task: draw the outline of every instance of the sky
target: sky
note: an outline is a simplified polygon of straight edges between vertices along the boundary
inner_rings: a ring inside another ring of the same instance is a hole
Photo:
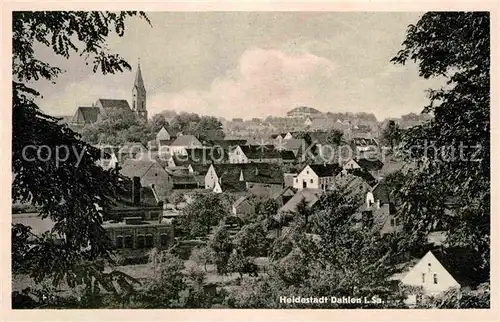
[[[442,80],[425,80],[418,76],[418,66],[414,64],[395,65],[389,61],[400,50],[408,25],[417,22],[422,13],[341,12],[148,12],[152,25],[136,17],[126,21],[126,28],[124,37],[110,36],[107,43],[110,50],[119,54],[131,64],[133,70],[113,75],[94,74],[81,57],[74,55],[69,59],[57,56],[43,46],[37,46],[37,54],[42,59],[66,70],[53,84],[42,81],[34,85],[44,97],[38,103],[44,111],[52,115],[73,115],[78,106],[90,106],[99,98],[127,99],[131,103],[133,81],[139,58],[147,94],[147,108],[150,117],[166,109],[228,118],[241,117],[245,119],[256,117],[285,116],[287,111],[301,105],[313,107],[323,112],[372,112],[380,120],[389,117],[397,117],[411,112],[420,113],[427,102],[426,89],[435,88],[442,84]]]

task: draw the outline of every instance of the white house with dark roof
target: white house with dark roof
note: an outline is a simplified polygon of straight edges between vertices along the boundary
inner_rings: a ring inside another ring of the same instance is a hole
[[[311,164],[313,165],[308,165],[303,168],[294,179],[293,187],[299,190],[307,188],[312,189],[319,189],[324,191],[328,189],[333,185],[335,181],[335,177],[340,173],[342,169],[339,165],[335,164]]]
[[[184,135],[177,137],[170,145],[167,151],[171,154],[181,154],[186,155],[188,149],[203,148],[202,144],[195,136],[191,135]]]
[[[421,300],[420,295],[428,295],[435,296],[453,288],[458,289],[474,289],[480,284],[489,280],[489,271],[482,268],[482,264],[481,256],[476,252],[472,250],[454,247],[450,248],[435,248],[430,250],[415,264],[408,267],[406,271],[394,275],[389,279],[396,280],[400,280],[403,285],[412,287],[415,291],[410,293],[405,303],[412,305],[417,303]],[[422,291],[416,291],[419,287]]]

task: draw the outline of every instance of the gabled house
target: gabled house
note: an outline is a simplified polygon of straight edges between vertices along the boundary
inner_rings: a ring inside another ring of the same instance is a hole
[[[251,163],[249,162],[258,163],[283,163],[283,157],[279,150],[275,149],[274,145],[245,145],[243,146],[238,146],[229,152],[229,163]],[[284,156],[289,158],[289,155]]]
[[[355,137],[357,138],[352,138],[351,142],[351,146],[354,152],[358,154],[361,154],[366,152],[375,151],[378,147],[379,146],[377,141],[373,138],[365,137]]]
[[[156,135],[156,140],[158,143],[162,141],[164,142],[169,141],[173,141],[175,138],[176,140],[176,133],[173,132],[175,131],[170,131],[168,130],[164,127],[162,127],[158,132]]]
[[[237,195],[246,195],[247,193],[247,188],[246,183],[242,181],[238,182],[227,182],[223,180],[216,182],[214,187],[213,190],[214,193],[229,193]]]
[[[205,176],[205,189],[213,189],[218,185],[222,187],[217,190],[221,189],[226,185],[230,185],[239,184],[235,187],[228,187],[229,189],[243,191],[241,187],[245,186],[245,191],[249,190],[258,195],[260,190],[264,190],[270,193],[282,189],[284,181],[282,169],[277,164],[269,164],[249,163],[247,164],[211,164]]]
[[[183,135],[178,137],[169,145],[168,152],[172,154],[187,154],[187,149],[202,148],[204,148],[202,144],[195,136],[191,135]]]
[[[125,160],[121,166],[120,173],[125,176],[130,178],[135,177],[139,177],[142,186],[153,186],[160,200],[164,200],[166,196],[173,186],[173,179],[161,165],[154,161],[135,160],[129,159],[130,160]]]
[[[324,191],[334,186],[334,181],[336,176],[341,172],[342,168],[337,164],[311,164],[304,167],[295,178],[293,187],[299,190],[307,188],[319,189]]]
[[[357,169],[361,168],[369,172],[373,175],[376,176],[382,169],[384,165],[381,161],[377,159],[361,158],[352,158],[346,162],[343,167],[345,169]]]
[[[290,186],[288,186],[284,188],[274,199],[280,207],[281,207],[287,203],[293,196],[295,196],[298,190],[297,189]]]
[[[388,189],[384,179],[375,185],[370,191],[366,193],[365,203],[358,208],[358,212],[354,215],[360,220],[359,227],[371,227],[378,230],[382,236],[388,234],[401,231],[403,228],[403,222],[401,218],[396,215],[396,210],[394,205],[390,200]]]
[[[185,153],[179,154],[172,154],[168,160],[169,167],[177,167],[182,166],[187,167],[190,165],[207,165],[213,163],[223,163],[226,157],[221,149],[209,147],[205,147],[201,148],[191,148],[185,149]]]
[[[405,274],[397,274],[403,276],[400,280],[403,285],[415,287],[421,289],[420,294],[410,293],[406,301],[407,304],[417,304],[420,300],[420,295],[428,295],[435,296],[452,288],[463,289],[465,288],[474,289],[480,284],[489,280],[489,271],[481,268],[481,259],[478,253],[471,250],[460,248],[436,248],[427,252],[415,265],[411,266]]]
[[[254,210],[254,203],[252,199],[252,196],[248,195],[244,196],[242,196],[237,199],[232,205],[232,213],[233,215],[242,216],[246,216],[251,214]]]

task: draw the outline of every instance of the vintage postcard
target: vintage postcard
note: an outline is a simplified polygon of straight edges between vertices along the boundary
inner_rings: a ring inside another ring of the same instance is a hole
[[[236,320],[256,314],[254,319],[378,319],[400,313],[399,319],[424,319],[426,314],[440,319],[491,320],[498,318],[498,267],[494,253],[494,184],[494,132],[499,123],[493,119],[498,87],[498,5],[493,2],[448,6],[388,3],[246,3],[82,4],[7,2],[3,9],[3,38],[5,105],[5,179],[11,181],[11,196],[2,202],[12,210],[3,220],[6,270],[2,293],[6,320],[83,320],[80,309],[90,310],[91,319],[206,320],[221,314]]]

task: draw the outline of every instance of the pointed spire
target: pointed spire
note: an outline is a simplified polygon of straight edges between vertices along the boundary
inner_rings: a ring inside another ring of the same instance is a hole
[[[134,84],[134,87],[136,87],[138,91],[139,90],[145,91],[145,88],[140,67],[140,58],[138,58],[138,67],[136,73]]]

